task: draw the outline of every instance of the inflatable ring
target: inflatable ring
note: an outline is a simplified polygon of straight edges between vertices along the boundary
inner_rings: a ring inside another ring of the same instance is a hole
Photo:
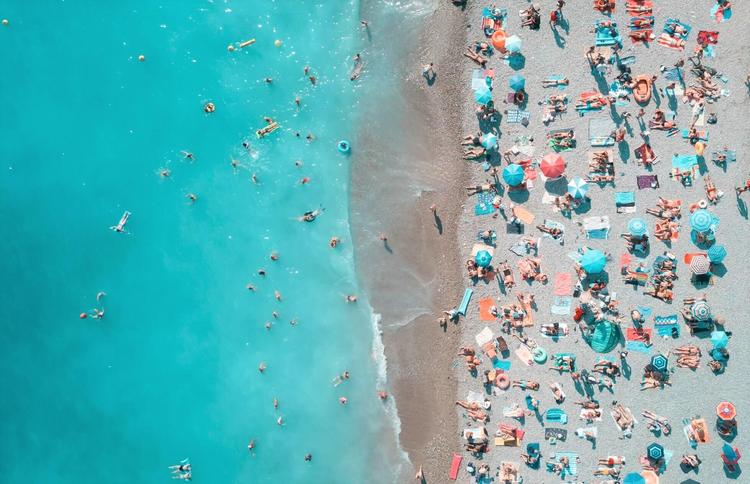
[[[538,364],[543,364],[547,359],[547,351],[540,347],[536,347],[533,351],[533,354],[532,354],[534,362]]]
[[[505,373],[499,373],[496,377],[495,382],[496,386],[503,390],[507,390],[510,386],[510,380],[509,376]]]
[[[338,142],[337,148],[339,152],[346,154],[350,152],[351,148],[349,142],[346,140],[342,140]]]
[[[705,199],[701,199],[698,203],[699,208],[704,209],[706,209],[708,205],[708,203]]]

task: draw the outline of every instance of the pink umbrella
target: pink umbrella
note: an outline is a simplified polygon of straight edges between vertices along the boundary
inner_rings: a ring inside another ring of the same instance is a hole
[[[547,178],[554,179],[561,177],[565,171],[566,163],[560,154],[554,153],[549,153],[543,157],[540,166],[541,171]]]

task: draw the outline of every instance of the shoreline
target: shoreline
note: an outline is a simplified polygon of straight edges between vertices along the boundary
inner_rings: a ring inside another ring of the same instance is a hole
[[[442,310],[453,305],[463,295],[459,271],[452,277],[445,277],[445,269],[460,267],[457,229],[463,202],[461,191],[468,176],[467,166],[459,161],[461,152],[454,141],[460,136],[463,122],[458,110],[470,92],[462,80],[467,72],[461,52],[466,40],[466,16],[451,4],[441,2],[435,11],[425,15],[413,49],[400,68],[407,73],[398,82],[399,93],[406,102],[402,124],[418,133],[405,140],[402,169],[407,172],[396,184],[401,184],[390,196],[387,192],[393,183],[372,185],[372,177],[383,170],[379,163],[387,160],[389,147],[384,139],[370,136],[373,126],[363,127],[358,140],[360,155],[352,167],[352,230],[355,240],[356,265],[374,312],[381,316],[380,330],[386,356],[388,385],[395,402],[401,429],[399,442],[415,469],[423,465],[427,480],[437,480],[448,472],[449,458],[457,441],[455,430],[458,424],[453,402],[457,387],[452,365],[461,329],[451,323],[446,334],[435,320]],[[411,205],[392,218],[387,204],[367,205],[374,192],[375,200],[391,199]],[[421,64],[435,62],[439,79],[429,87],[421,75]],[[377,230],[388,234],[388,251],[377,239]],[[437,204],[442,234],[428,207]],[[374,222],[360,222],[357,215],[365,212]]]

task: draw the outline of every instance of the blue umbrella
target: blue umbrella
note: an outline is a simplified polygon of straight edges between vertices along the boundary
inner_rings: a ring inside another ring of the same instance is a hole
[[[486,133],[481,136],[481,144],[487,149],[491,149],[497,146],[497,136],[492,133]]]
[[[583,255],[580,261],[581,268],[589,274],[594,274],[602,272],[606,264],[606,255],[601,251],[594,249],[588,249]]]
[[[658,371],[663,372],[667,370],[668,366],[668,361],[667,357],[662,354],[657,354],[651,358],[651,365]]]
[[[589,185],[586,181],[579,177],[575,177],[568,184],[567,188],[570,195],[577,199],[580,199],[585,197],[589,189]]]
[[[642,237],[648,234],[648,231],[646,221],[641,218],[632,218],[628,223],[628,230],[632,236],[637,237]]]
[[[485,105],[492,101],[492,92],[488,86],[483,86],[476,88],[474,92],[475,102]]]
[[[525,78],[519,74],[515,74],[509,78],[509,87],[515,91],[519,91],[525,89]]]
[[[663,446],[655,442],[648,445],[647,450],[647,454],[649,458],[656,461],[662,459],[664,456],[664,450]]]
[[[517,53],[521,51],[522,46],[522,42],[520,38],[516,35],[512,35],[506,39],[505,44],[505,49],[512,53]]]
[[[627,474],[622,482],[622,484],[645,484],[645,478],[640,475],[639,473],[632,472],[628,474]]]
[[[491,254],[486,250],[479,250],[475,256],[475,261],[478,266],[483,267],[487,267],[490,265],[492,258]]]
[[[698,232],[702,233],[706,232],[710,230],[713,223],[713,217],[711,213],[704,209],[698,209],[692,214],[690,218],[690,222],[692,229]]]
[[[727,255],[727,252],[724,246],[715,244],[708,249],[707,253],[709,260],[713,263],[721,263]]]
[[[724,348],[728,345],[729,338],[726,332],[722,331],[713,331],[710,337],[711,341],[715,348],[719,349]]]
[[[510,164],[503,169],[502,177],[507,184],[511,186],[517,186],[523,183],[525,176],[524,170],[520,165],[516,164]]]

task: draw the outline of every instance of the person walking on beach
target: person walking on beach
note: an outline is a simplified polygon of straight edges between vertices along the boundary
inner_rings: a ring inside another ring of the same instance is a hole
[[[422,72],[423,77],[430,83],[435,79],[436,75],[436,73],[434,67],[434,63],[430,63],[425,65],[423,65]]]

